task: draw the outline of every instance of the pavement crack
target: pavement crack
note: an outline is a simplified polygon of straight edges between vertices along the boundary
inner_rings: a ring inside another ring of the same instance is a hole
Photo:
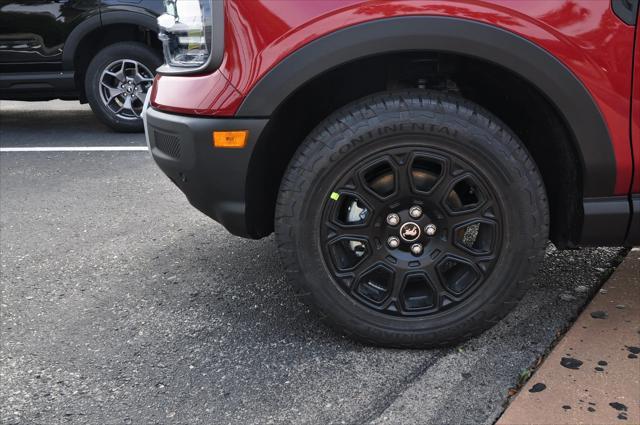
[[[371,423],[378,418],[383,415],[386,410],[397,400],[436,363],[447,355],[453,352],[455,349],[444,349],[435,354],[425,362],[415,371],[411,374],[407,376],[396,385],[392,391],[391,391],[377,403],[375,403],[370,414],[360,421],[354,422],[354,424],[367,424]]]

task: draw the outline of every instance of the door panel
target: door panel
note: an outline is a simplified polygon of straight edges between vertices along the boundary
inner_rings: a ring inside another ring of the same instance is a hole
[[[99,0],[0,0],[0,61],[3,65],[20,64],[57,64],[61,62],[63,45],[67,36],[72,29],[87,16],[99,13]]]

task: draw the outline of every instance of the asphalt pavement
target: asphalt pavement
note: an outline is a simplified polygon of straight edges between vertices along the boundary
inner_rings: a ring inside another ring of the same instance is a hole
[[[620,259],[621,249],[609,248],[558,251],[550,244],[536,281],[515,311],[483,335],[459,346],[438,350],[392,350],[361,345],[339,336],[319,323],[315,314],[296,301],[279,263],[273,236],[255,242],[231,236],[223,228],[191,207],[178,189],[157,168],[146,151],[43,152],[0,152],[0,273],[1,279],[0,422],[4,424],[255,424],[280,423],[337,424],[420,424],[493,423],[502,412],[510,390],[570,323]],[[144,146],[144,136],[113,133],[97,121],[88,108],[73,102],[58,101],[37,103],[0,102],[0,147],[109,146]]]

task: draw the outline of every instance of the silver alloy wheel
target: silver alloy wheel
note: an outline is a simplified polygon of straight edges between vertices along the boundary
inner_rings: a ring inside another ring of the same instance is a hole
[[[140,119],[146,95],[153,82],[154,75],[146,66],[137,61],[129,59],[120,59],[109,64],[103,71],[100,78],[100,93],[103,104],[113,113],[119,118],[127,120],[135,120]]]

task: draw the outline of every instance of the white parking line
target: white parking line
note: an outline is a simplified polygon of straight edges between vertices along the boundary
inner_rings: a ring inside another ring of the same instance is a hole
[[[81,146],[79,147],[0,147],[0,153],[5,152],[68,152],[101,151],[146,151],[148,150],[147,146]]]

